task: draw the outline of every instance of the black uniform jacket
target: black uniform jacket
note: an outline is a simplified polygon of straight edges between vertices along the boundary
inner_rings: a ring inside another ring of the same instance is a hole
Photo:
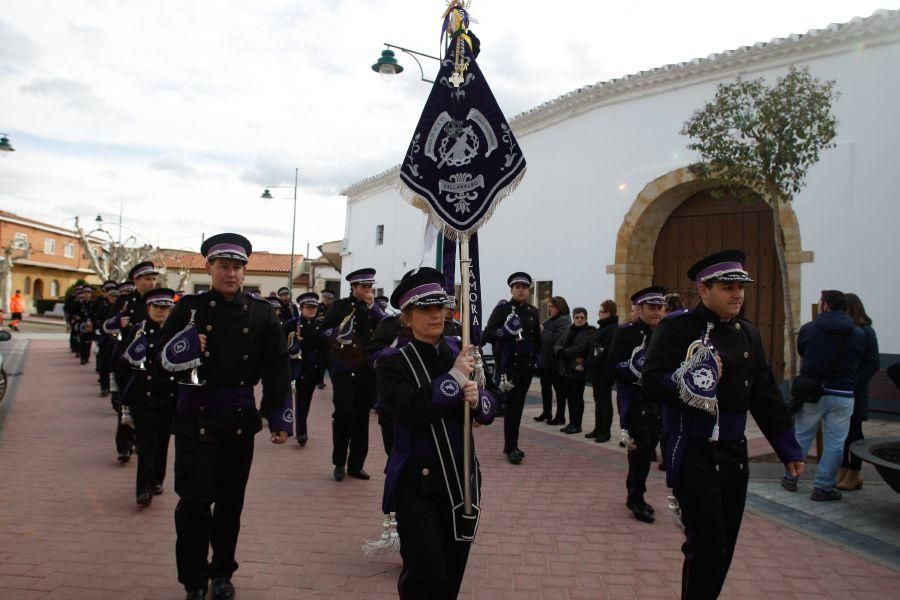
[[[321,321],[317,316],[310,320],[300,316],[282,323],[282,330],[286,340],[291,333],[296,333],[299,325],[301,340],[300,345],[302,360],[298,361],[291,360],[292,364],[297,362],[301,363],[302,372],[310,376],[314,373],[318,378],[323,365],[323,353],[326,343],[320,335]]]
[[[718,438],[716,446],[727,448],[728,444],[740,444],[743,455],[734,454],[729,464],[717,465],[724,469],[734,467],[746,473],[746,446],[745,442],[746,412],[750,413],[783,462],[803,460],[796,438],[792,420],[764,354],[761,337],[757,329],[745,318],[739,317],[724,321],[700,302],[696,308],[673,312],[665,317],[657,327],[649,346],[643,371],[643,397],[645,402],[662,403],[664,427],[667,433],[667,464],[672,465],[667,471],[667,480],[672,488],[677,481],[682,453],[687,445],[708,445],[712,438]],[[722,360],[723,366],[716,393],[719,411],[718,417],[684,404],[679,395],[672,375],[685,359],[689,345],[703,336],[708,322],[713,324],[710,341]],[[717,436],[713,431],[718,423]]]
[[[366,348],[377,326],[385,315],[381,308],[375,302],[370,308],[366,303],[356,300],[353,296],[336,300],[326,314],[321,325],[322,334],[328,342],[332,360],[332,370],[341,371],[347,371],[368,370]],[[343,322],[352,313],[355,322],[352,335],[346,344],[339,343],[336,338]]]
[[[290,368],[285,336],[272,307],[266,300],[256,298],[239,291],[232,300],[226,300],[216,289],[204,293],[183,296],[164,325],[162,336],[163,345],[188,325],[192,310],[197,310],[194,319],[200,333],[207,336],[206,348],[199,371],[200,379],[205,381],[209,390],[253,387],[262,379],[263,393],[259,408],[265,413],[279,409],[290,395]]]
[[[512,358],[512,364],[519,367],[533,366],[535,359],[539,355],[541,343],[539,314],[537,308],[527,303],[519,304],[510,299],[499,304],[493,310],[483,331],[482,343],[492,343],[495,359],[500,353],[497,347],[498,342],[515,339],[504,328],[507,318],[511,313],[515,304],[516,314],[520,317],[522,324],[522,341],[511,346]]]
[[[175,375],[163,369],[156,359],[161,349],[162,327],[148,319],[143,327],[147,343],[147,358],[145,362],[146,371],[137,370],[122,356],[116,366],[118,380],[126,382],[124,390],[124,403],[133,406],[143,404],[150,407],[174,407],[177,399],[178,386]],[[124,342],[124,349],[128,347],[134,340],[140,330],[139,322]]]

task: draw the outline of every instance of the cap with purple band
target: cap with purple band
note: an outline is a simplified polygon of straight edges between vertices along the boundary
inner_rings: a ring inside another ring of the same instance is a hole
[[[165,306],[174,306],[175,302],[174,299],[175,291],[168,288],[156,288],[147,293],[145,297],[146,304],[150,305]]]
[[[371,268],[364,268],[353,271],[346,276],[346,279],[351,285],[356,284],[360,284],[373,285],[375,282],[375,276],[376,270]]]
[[[436,269],[428,267],[422,267],[405,274],[390,298],[390,304],[394,307],[402,310],[409,306],[421,307],[438,306],[449,306],[451,300],[443,286],[444,281],[442,273]]]
[[[725,250],[709,256],[694,264],[688,271],[688,277],[696,283],[712,283],[717,281],[726,282],[753,282],[744,266],[746,255],[741,250]]]
[[[317,307],[319,303],[319,296],[314,292],[307,292],[299,295],[296,299],[297,303],[302,306],[303,305],[309,305]]]
[[[158,270],[152,262],[148,261],[137,263],[129,272],[128,277],[129,280],[133,281],[138,278],[147,275],[154,275],[158,274]]]
[[[507,281],[509,288],[517,284],[523,284],[529,287],[532,285],[533,281],[532,277],[528,274],[524,272],[516,272],[509,276]]]
[[[201,254],[210,262],[216,259],[224,259],[233,260],[244,263],[247,263],[252,252],[252,245],[245,237],[235,233],[223,233],[212,236],[205,240],[201,246]]]
[[[658,286],[652,286],[640,290],[634,293],[631,297],[632,304],[637,305],[643,304],[660,305],[665,305],[665,297],[666,291],[664,287]]]

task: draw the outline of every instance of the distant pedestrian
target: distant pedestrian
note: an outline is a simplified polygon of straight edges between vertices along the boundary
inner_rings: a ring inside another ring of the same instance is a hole
[[[598,314],[597,329],[592,341],[591,351],[587,360],[586,370],[591,381],[595,408],[595,428],[584,437],[592,438],[598,443],[605,443],[611,439],[611,426],[613,417],[612,394],[613,379],[609,375],[607,361],[613,334],[618,327],[617,305],[612,299],[602,301]]]
[[[534,417],[534,421],[547,421],[549,425],[565,424],[565,401],[562,386],[562,377],[558,371],[555,353],[555,347],[560,338],[564,336],[572,322],[569,307],[565,299],[560,296],[552,297],[549,303],[549,316],[541,325],[541,350],[537,369],[540,381],[543,407],[542,413]],[[556,393],[556,412],[554,417],[553,410],[553,397]]]
[[[21,295],[21,290],[16,290],[14,294],[10,298],[9,307],[10,305],[11,319],[9,325],[10,329],[16,331],[20,331],[18,326],[22,319],[25,308],[24,300]]]
[[[586,383],[585,362],[590,351],[592,339],[596,330],[593,326],[589,325],[587,319],[587,310],[582,307],[576,307],[572,313],[574,321],[563,337],[558,340],[555,349],[555,353],[558,363],[558,372],[562,378],[563,400],[569,411],[569,424],[560,430],[564,433],[569,434],[581,433],[584,408],[584,390]]]
[[[860,298],[856,294],[847,293],[848,314],[854,322],[865,334],[865,348],[857,374],[857,384],[854,394],[854,406],[850,421],[849,431],[844,446],[844,453],[841,468],[838,472],[835,489],[849,491],[861,489],[863,482],[861,472],[862,462],[860,458],[849,452],[849,445],[864,438],[861,422],[868,420],[868,384],[880,367],[878,340],[872,325],[872,320],[867,314]]]

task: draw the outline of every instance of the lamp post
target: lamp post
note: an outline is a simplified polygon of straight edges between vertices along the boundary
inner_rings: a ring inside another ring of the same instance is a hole
[[[12,145],[7,136],[8,134],[0,132],[0,152],[14,152],[15,148]]]
[[[425,77],[422,64],[418,57],[422,57],[435,60],[439,63],[441,59],[438,57],[400,46],[388,43],[384,43],[386,49],[382,51],[380,56],[376,62],[371,66],[372,70],[378,73],[387,81],[394,75],[402,73],[404,68],[398,61],[392,48],[399,50],[407,54],[414,59],[420,70],[420,75],[421,81],[433,84],[434,80],[429,79]],[[442,232],[438,232],[435,249],[436,255],[436,268],[442,271],[443,255],[443,245],[444,237]]]
[[[421,80],[427,83],[434,83],[434,80],[427,79],[424,74],[423,66],[417,57],[422,57],[440,61],[439,57],[406,48],[388,43],[384,43],[386,49],[381,52],[381,55],[376,62],[371,66],[372,70],[379,73],[387,80],[393,75],[399,74],[404,70],[403,66],[399,64],[392,49],[393,48],[401,51],[413,58],[419,67]]]
[[[292,292],[293,288],[294,272],[295,233],[296,229],[296,218],[297,196],[297,191],[299,179],[299,169],[295,167],[295,181],[293,186],[268,186],[264,190],[261,196],[264,199],[272,199],[275,197],[270,193],[270,188],[282,188],[289,189],[293,187],[293,214],[292,223],[291,246],[291,254],[289,270],[288,283],[287,287]]]

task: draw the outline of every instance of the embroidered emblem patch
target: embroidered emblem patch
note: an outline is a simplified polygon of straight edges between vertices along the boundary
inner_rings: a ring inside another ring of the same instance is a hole
[[[704,367],[697,369],[690,373],[694,385],[701,390],[707,391],[712,389],[716,380],[715,376],[711,369]]]
[[[441,391],[445,396],[449,397],[453,397],[457,395],[460,391],[460,386],[456,381],[452,379],[448,379],[441,383],[439,387]]]
[[[293,423],[294,419],[293,409],[289,408],[284,410],[282,417],[284,421],[288,423]]]

